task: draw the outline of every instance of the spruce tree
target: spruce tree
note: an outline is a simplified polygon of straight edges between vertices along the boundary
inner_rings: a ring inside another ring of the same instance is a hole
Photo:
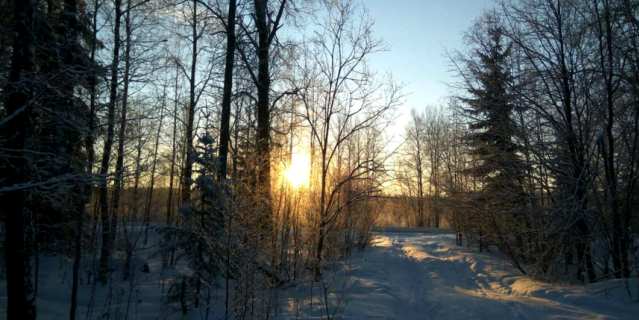
[[[478,46],[474,53],[478,59],[475,63],[469,63],[469,71],[475,85],[469,86],[468,91],[470,97],[462,99],[469,106],[463,109],[467,116],[471,120],[469,126],[470,132],[466,137],[470,147],[470,152],[476,161],[476,165],[471,169],[471,173],[483,183],[483,197],[499,199],[509,202],[518,202],[520,193],[518,180],[521,170],[521,162],[517,154],[518,146],[515,142],[517,128],[511,116],[514,108],[514,97],[510,89],[513,79],[507,65],[508,58],[511,53],[511,46],[504,47],[502,30],[490,17],[486,23],[486,43]]]
[[[198,144],[191,156],[195,167],[196,178],[188,181],[188,186],[194,185],[193,192],[194,196],[189,203],[179,207],[181,225],[177,227],[169,225],[158,230],[164,237],[162,249],[157,253],[167,255],[172,249],[180,252],[177,259],[184,258],[188,261],[189,267],[194,273],[180,277],[189,284],[188,299],[192,300],[195,308],[200,306],[203,288],[210,287],[211,283],[202,283],[212,281],[219,272],[219,264],[223,239],[226,239],[224,227],[225,200],[229,198],[225,181],[217,181],[220,163],[220,159],[216,155],[215,140],[209,132],[211,128],[207,125],[207,129],[198,140]],[[176,302],[181,299],[182,289],[176,281],[176,286],[172,287],[169,302]]]
[[[476,223],[475,230],[480,250],[495,245],[511,259],[511,263],[525,273],[519,262],[520,257],[525,257],[525,230],[526,220],[523,216],[524,194],[522,186],[523,163],[518,154],[519,147],[516,141],[518,129],[512,118],[514,109],[513,78],[508,66],[512,45],[504,45],[503,32],[495,16],[488,15],[478,24],[473,40],[475,48],[471,59],[467,60],[467,85],[468,97],[462,99],[466,106],[463,110],[469,120],[469,132],[466,136],[470,155],[474,159],[469,172],[478,182],[476,192],[473,197],[477,210],[474,214]]]

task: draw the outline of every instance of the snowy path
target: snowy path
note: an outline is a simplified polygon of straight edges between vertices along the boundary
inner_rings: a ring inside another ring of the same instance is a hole
[[[346,308],[344,318],[349,319],[546,319],[639,319],[639,304],[630,302],[630,298],[621,294],[609,297],[592,293],[606,286],[619,286],[616,281],[589,287],[551,285],[532,281],[523,277],[510,267],[486,254],[480,254],[474,250],[451,245],[452,235],[436,234],[382,233],[373,242],[373,246],[363,254],[353,260],[352,285],[349,291],[349,302]],[[636,292],[637,281],[632,289]]]

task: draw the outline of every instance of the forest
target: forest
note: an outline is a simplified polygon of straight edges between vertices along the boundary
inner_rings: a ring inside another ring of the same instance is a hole
[[[438,105],[406,106],[405,81],[371,65],[372,56],[393,51],[392,46],[379,36],[366,0],[0,0],[0,247],[0,319],[237,319],[348,318],[349,295],[362,257],[380,247],[383,227],[449,232],[452,247],[497,257],[521,276],[542,283],[586,287],[617,279],[638,279],[639,268],[639,0],[496,0],[462,31],[463,47],[430,49],[443,52],[451,76],[449,90]],[[438,30],[405,30],[409,33],[430,34]]]

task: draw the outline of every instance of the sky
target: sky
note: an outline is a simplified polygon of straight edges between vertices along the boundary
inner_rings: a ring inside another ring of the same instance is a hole
[[[494,7],[494,0],[362,0],[375,22],[372,33],[391,46],[391,51],[372,54],[370,58],[371,68],[381,73],[390,71],[395,81],[405,84],[406,103],[398,110],[402,115],[397,120],[394,130],[402,130],[398,134],[403,133],[403,127],[411,108],[419,109],[439,104],[450,92],[448,84],[454,82],[445,54],[445,49],[463,49],[463,34],[483,11]]]

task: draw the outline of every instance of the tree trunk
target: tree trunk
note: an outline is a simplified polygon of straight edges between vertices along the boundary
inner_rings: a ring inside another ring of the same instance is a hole
[[[90,108],[88,117],[88,131],[86,136],[85,145],[87,152],[87,163],[88,161],[87,173],[92,175],[95,158],[94,140],[96,105],[96,90],[97,76],[94,71],[89,77],[89,100]],[[94,9],[92,15],[92,22],[91,26],[92,30],[91,39],[91,48],[89,64],[90,68],[95,67],[95,55],[97,48],[97,18],[99,7],[99,0],[94,1]],[[93,229],[91,236],[92,243],[96,243],[97,211],[98,206],[96,205],[94,209],[95,210]],[[90,183],[87,191],[89,195],[93,195],[93,183]]]
[[[230,0],[229,4],[226,31],[227,33],[227,44],[225,62],[225,67],[222,102],[222,115],[220,133],[219,150],[220,164],[218,180],[222,180],[226,178],[227,172],[228,154],[230,135],[230,123],[231,101],[233,78],[234,61],[235,53],[235,30],[236,0]]]
[[[269,220],[271,216],[270,172],[270,104],[269,99],[270,95],[269,44],[268,11],[266,0],[254,0],[255,12],[255,19],[258,36],[258,47],[256,52],[258,60],[257,89],[257,132],[256,136],[257,152],[257,187],[258,202],[262,211],[261,223],[264,234],[268,234],[269,226]]]
[[[177,150],[176,140],[177,130],[178,106],[178,89],[179,69],[176,67],[175,90],[173,124],[172,148],[171,157],[170,177],[169,182],[169,187],[167,203],[166,224],[168,227],[171,223],[171,219],[173,208],[173,192],[174,186],[175,166]]]
[[[122,188],[124,176],[123,168],[125,139],[127,119],[128,98],[129,76],[130,70],[131,28],[130,22],[131,0],[127,0],[125,19],[125,47],[123,85],[121,108],[121,113],[120,126],[118,136],[118,148],[115,171],[116,176],[114,184],[114,189],[110,229],[110,250],[113,251],[114,246],[117,234],[117,224],[120,207],[120,201],[122,193]]]
[[[165,104],[166,94],[166,85],[165,87],[162,99],[162,108],[161,112],[155,141],[151,173],[151,177],[149,189],[149,193],[145,209],[144,219],[145,227],[144,244],[146,244],[148,240],[148,232],[150,217],[150,213],[153,199],[155,179],[155,175],[157,162],[157,158],[160,139],[160,135],[163,121]]]
[[[613,248],[612,258],[613,262],[615,278],[621,278],[625,272],[627,267],[622,256],[621,243],[623,231],[621,215],[619,204],[619,196],[617,188],[617,175],[615,165],[615,139],[613,134],[614,120],[614,97],[615,91],[613,83],[614,72],[613,49],[612,41],[613,41],[610,11],[608,4],[604,1],[603,4],[603,20],[600,15],[599,8],[595,8],[597,16],[597,20],[599,32],[599,54],[601,70],[605,84],[606,102],[606,120],[605,135],[606,141],[602,146],[606,181],[607,183],[609,202],[612,210],[613,224],[613,232],[612,236]]]
[[[79,281],[79,270],[82,254],[83,221],[86,201],[87,196],[86,189],[90,189],[87,182],[87,186],[83,186],[82,183],[78,183],[79,187],[77,191],[81,196],[81,197],[76,205],[76,219],[75,250],[74,261],[72,269],[72,288],[70,314],[70,320],[74,320],[76,318],[78,289]]]
[[[195,108],[196,104],[195,97],[195,80],[196,70],[198,41],[199,37],[197,33],[197,4],[198,0],[193,0],[192,35],[193,35],[192,44],[192,48],[191,71],[189,81],[190,88],[189,93],[189,104],[185,143],[185,159],[182,182],[182,191],[181,204],[187,204],[190,200],[191,183],[193,160],[194,147],[193,146],[194,126]]]
[[[64,68],[64,72],[61,77],[65,104],[69,108],[68,113],[75,121],[74,125],[81,128],[85,125],[86,115],[81,105],[75,104],[74,90],[78,81],[75,75],[77,60],[75,55],[81,51],[76,40],[78,35],[77,22],[77,0],[65,0],[63,11],[60,18],[63,26],[61,36],[63,43],[61,48]],[[79,279],[79,270],[82,254],[82,244],[85,207],[91,187],[91,182],[75,181],[72,191],[72,198],[76,201],[72,205],[76,220],[75,233],[75,246],[74,261],[72,271],[72,291],[71,296],[70,319],[74,320],[76,316]],[[70,156],[69,171],[77,174],[82,177],[90,178],[90,163],[84,157],[82,151],[81,134],[76,127],[70,127],[68,132],[57,139],[66,139],[64,153]],[[86,145],[87,150],[92,149],[92,145]],[[89,114],[89,118],[93,116]]]
[[[30,139],[33,133],[33,117],[29,103],[30,92],[28,82],[34,68],[34,19],[35,5],[32,0],[15,1],[14,14],[14,35],[11,66],[7,88],[6,115],[13,118],[1,127],[2,133],[7,139],[2,147],[10,150],[30,150]],[[31,222],[26,205],[28,195],[24,189],[15,189],[0,194],[3,212],[6,218],[5,239],[5,249],[7,289],[7,319],[36,319],[36,305],[30,256],[30,248],[27,229]],[[3,168],[12,168],[3,171],[4,182],[2,186],[8,188],[27,182],[29,177],[29,168],[27,154],[23,152],[21,156],[5,158]]]
[[[121,0],[115,0],[114,44],[113,57],[111,68],[110,91],[108,107],[107,124],[107,132],[104,146],[100,172],[100,192],[99,196],[100,200],[102,225],[102,244],[98,277],[104,285],[106,282],[106,274],[111,253],[111,248],[109,226],[108,176],[107,176],[114,136],[115,107],[117,98],[118,74],[120,43],[120,28],[121,6]]]
[[[563,30],[563,22],[561,14],[562,7],[561,4],[557,6],[557,14],[558,40],[560,45],[558,58],[560,66],[560,72],[559,77],[561,81],[561,90],[566,134],[565,139],[572,167],[572,183],[576,189],[576,196],[574,201],[581,204],[576,206],[578,212],[575,213],[577,217],[576,228],[578,240],[577,243],[577,250],[579,262],[578,272],[577,276],[583,278],[583,270],[584,264],[590,282],[594,282],[595,278],[594,269],[590,252],[590,247],[588,238],[590,231],[585,215],[587,211],[587,190],[585,189],[587,184],[581,172],[587,172],[584,157],[584,152],[577,135],[574,130],[573,123],[572,78],[568,70]]]
[[[324,245],[325,233],[325,227],[323,222],[321,222],[319,231],[319,235],[318,244],[316,252],[316,258],[315,273],[314,277],[316,282],[317,282],[321,281],[322,271],[322,264],[321,266],[322,258],[322,254]]]

